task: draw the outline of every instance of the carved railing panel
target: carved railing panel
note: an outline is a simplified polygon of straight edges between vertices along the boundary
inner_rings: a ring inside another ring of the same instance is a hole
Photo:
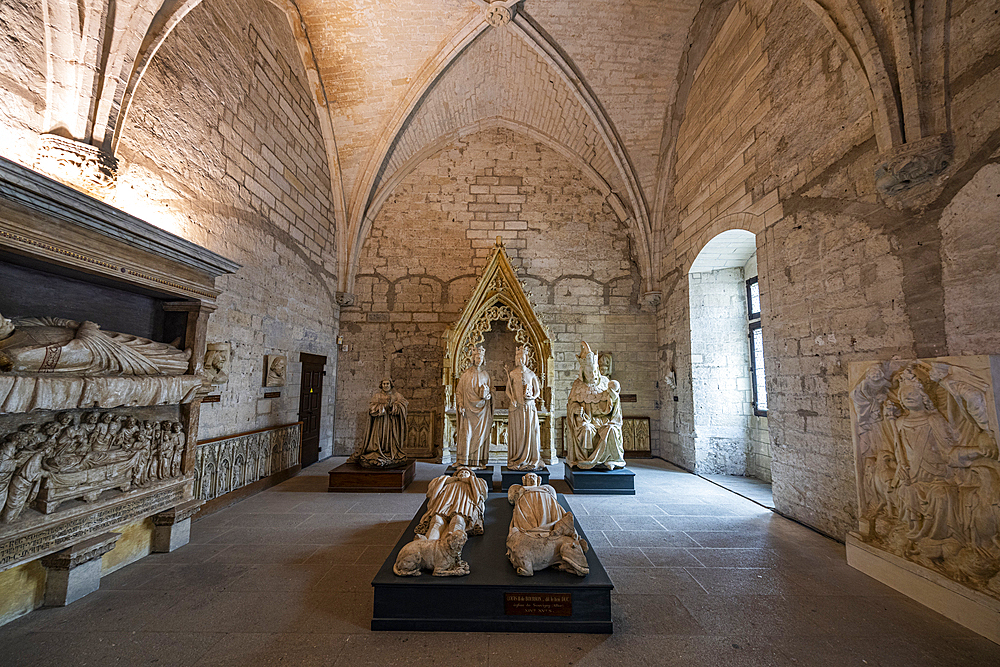
[[[650,437],[650,421],[649,417],[623,417],[622,431],[624,450],[627,456],[631,453],[638,454],[649,454],[651,450]]]
[[[850,402],[857,478],[859,538],[868,544],[932,570],[970,588],[1000,600],[1000,461],[998,451],[997,396],[994,390],[1000,359],[981,356],[915,360],[852,363],[850,367]]]
[[[195,496],[203,500],[210,500],[299,464],[301,432],[301,424],[297,423],[269,429],[198,443],[196,458]]]
[[[434,411],[410,411],[407,416],[407,434],[404,452],[408,458],[432,458],[436,456],[435,446],[439,439],[435,437],[435,432],[438,422],[438,413]]]

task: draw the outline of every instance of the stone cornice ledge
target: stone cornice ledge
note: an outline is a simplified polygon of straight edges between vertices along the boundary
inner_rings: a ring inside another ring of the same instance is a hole
[[[11,202],[39,213],[117,240],[132,247],[161,256],[215,278],[221,275],[237,271],[241,265],[148,223],[15,162],[0,156],[0,204]]]

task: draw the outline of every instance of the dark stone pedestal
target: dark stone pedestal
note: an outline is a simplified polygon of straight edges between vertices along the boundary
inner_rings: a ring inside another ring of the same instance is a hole
[[[390,469],[367,468],[351,463],[345,463],[329,471],[329,483],[328,492],[403,492],[408,485],[414,478],[416,461],[408,461],[405,467],[394,468]]]
[[[627,468],[612,470],[586,470],[576,469],[564,463],[564,477],[574,494],[619,495],[635,495],[634,481],[635,473]]]
[[[546,468],[530,471],[521,471],[511,470],[506,466],[501,466],[501,491],[506,492],[512,484],[520,484],[524,475],[532,472],[540,477],[543,484],[549,484],[550,471]]]
[[[494,487],[493,482],[495,467],[494,465],[488,465],[485,469],[479,470],[473,470],[474,474],[479,478],[485,481],[489,490],[492,491]],[[457,470],[456,465],[450,465],[446,470],[446,474],[450,475],[454,475]]]
[[[506,539],[513,510],[505,494],[493,493],[487,500],[484,536],[470,536],[463,550],[463,559],[469,563],[471,574],[461,577],[434,577],[428,571],[417,577],[398,577],[391,571],[399,550],[414,537],[413,529],[427,506],[422,506],[372,582],[374,593],[372,630],[476,632],[539,632],[612,633],[611,602],[612,583],[592,547],[587,552],[589,575],[582,577],[550,568],[529,577],[518,576],[506,556]],[[569,509],[565,499],[559,495],[560,504]],[[578,523],[575,529],[586,539]]]

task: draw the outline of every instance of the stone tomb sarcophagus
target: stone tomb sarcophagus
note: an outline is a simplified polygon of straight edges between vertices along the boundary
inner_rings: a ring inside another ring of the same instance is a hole
[[[0,158],[0,361],[0,571],[94,540],[113,548],[114,541],[101,536],[154,515],[158,526],[188,519],[193,511],[196,444],[200,401],[208,393],[203,371],[207,322],[217,299],[216,277],[240,268],[230,261],[17,164]],[[45,561],[79,564],[77,557]],[[98,557],[104,551],[85,549]]]

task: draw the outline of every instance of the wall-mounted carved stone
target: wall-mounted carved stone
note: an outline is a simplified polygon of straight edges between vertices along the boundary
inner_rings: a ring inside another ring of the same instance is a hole
[[[229,364],[231,357],[231,343],[227,342],[221,342],[219,343],[208,343],[204,362],[204,368],[206,381],[211,385],[216,386],[228,383],[228,374]]]
[[[40,140],[35,165],[38,170],[62,182],[102,199],[108,196],[115,188],[119,161],[112,155],[92,145],[51,134],[42,134]]]
[[[928,203],[937,196],[939,188],[935,188],[936,179],[949,167],[953,160],[953,145],[949,135],[943,134],[924,138],[901,145],[882,155],[875,172],[875,185],[885,203],[897,209],[915,207]]]
[[[299,464],[301,434],[300,427],[298,423],[199,443],[196,456],[196,469],[195,496],[203,500],[210,500],[275,473],[285,470]]]
[[[0,523],[15,523],[29,505],[46,515],[56,512],[62,502],[82,499],[90,504],[107,491],[127,492],[155,481],[180,476],[186,436],[180,422],[140,420],[136,417],[94,412],[85,413],[80,420],[69,412],[58,415],[55,421],[22,424],[19,429],[0,437]]]
[[[961,584],[1000,599],[1000,464],[998,454],[997,396],[994,392],[999,359],[982,356],[903,361],[851,363],[850,394],[859,506],[859,538],[867,543],[935,571]]]
[[[265,376],[264,387],[281,387],[286,385],[287,359],[284,355],[265,355]]]
[[[649,417],[623,417],[622,432],[623,444],[625,452],[649,453],[651,449],[650,438],[650,421]]]
[[[438,413],[434,411],[424,411],[420,412],[409,412],[408,417],[408,426],[407,437],[404,452],[408,458],[433,458],[438,456],[435,445],[441,441],[436,435],[435,430],[438,423]]]

